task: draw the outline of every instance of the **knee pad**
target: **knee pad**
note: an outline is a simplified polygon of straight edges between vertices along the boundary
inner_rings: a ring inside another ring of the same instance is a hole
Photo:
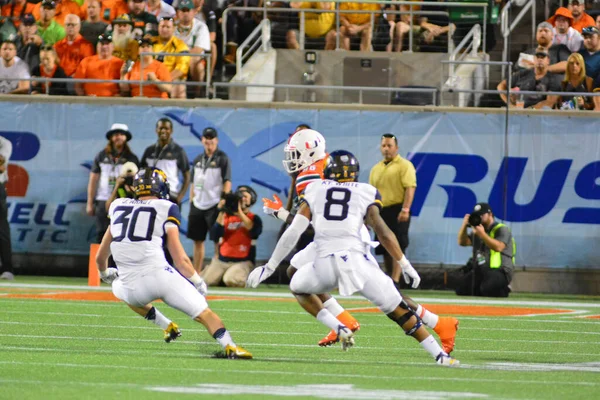
[[[408,311],[395,321],[403,330],[405,330],[406,335],[412,336],[422,325],[422,321],[420,317],[412,311],[404,301],[401,301],[400,307]],[[412,327],[407,330],[402,326],[407,323],[413,316],[416,318],[416,323]],[[403,305],[404,302],[404,307]]]

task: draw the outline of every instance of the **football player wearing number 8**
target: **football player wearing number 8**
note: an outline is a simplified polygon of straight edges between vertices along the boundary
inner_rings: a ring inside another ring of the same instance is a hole
[[[279,241],[268,263],[248,276],[248,286],[254,287],[274,270],[296,242],[301,233],[312,223],[315,231],[315,245],[316,257],[313,268],[300,268],[292,278],[290,288],[301,304],[310,294],[325,293],[337,287],[343,297],[358,292],[374,304],[409,335],[416,339],[438,364],[446,366],[458,366],[460,362],[444,352],[433,336],[427,331],[418,315],[414,313],[397,290],[392,279],[383,272],[370,252],[370,243],[366,243],[360,232],[364,223],[373,228],[386,250],[397,260],[403,257],[398,241],[380,216],[381,199],[376,189],[371,185],[357,182],[359,166],[358,161],[350,152],[338,157],[330,155],[323,174],[336,180],[325,180],[309,185],[304,192],[304,201],[289,227]],[[327,310],[322,303],[308,311],[321,322],[337,331],[344,349],[353,345],[353,333]]]
[[[325,138],[318,132],[311,129],[299,129],[292,135],[284,149],[285,157],[283,164],[288,174],[295,176],[295,189],[298,197],[302,196],[306,187],[312,183],[322,181],[324,164],[327,157]],[[347,311],[342,308],[334,297],[327,293],[322,293],[311,297],[311,301],[324,304],[325,308],[346,325],[351,331],[356,332],[360,327],[359,322]],[[291,261],[287,273],[290,278],[301,268],[311,266],[315,256],[313,243],[312,242],[303,249],[295,254]],[[268,215],[272,215],[289,224],[295,216],[285,209],[279,197],[274,194],[274,201],[263,197],[263,211]],[[338,342],[337,330],[332,330],[317,344],[324,347]]]
[[[97,267],[104,282],[112,283],[112,290],[115,296],[126,303],[132,310],[165,329],[167,334],[171,331],[178,331],[177,327],[160,313],[150,302],[160,298],[168,305],[184,313],[205,326],[207,330],[223,348],[227,358],[253,358],[250,353],[234,343],[218,315],[209,308],[205,297],[207,289],[205,282],[195,271],[181,244],[179,237],[180,212],[178,206],[165,199],[170,192],[165,173],[161,170],[148,168],[139,171],[134,178],[134,184],[136,199],[119,198],[114,201],[109,208],[110,226],[104,236],[96,257]],[[168,248],[173,258],[176,270],[166,260],[162,246],[165,235]],[[107,258],[112,253],[118,269],[107,267]]]

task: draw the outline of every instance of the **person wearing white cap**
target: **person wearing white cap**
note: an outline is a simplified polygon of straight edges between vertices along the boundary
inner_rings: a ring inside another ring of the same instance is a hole
[[[96,155],[91,168],[87,191],[87,200],[86,211],[87,215],[96,216],[96,237],[95,242],[100,243],[105,231],[109,225],[109,221],[106,210],[106,203],[114,189],[117,179],[121,173],[122,165],[129,162],[139,165],[139,159],[131,150],[127,143],[133,137],[126,124],[114,123],[106,134],[106,138],[108,142],[105,148]]]

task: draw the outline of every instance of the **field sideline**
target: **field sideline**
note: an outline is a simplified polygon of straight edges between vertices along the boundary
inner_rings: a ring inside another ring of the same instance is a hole
[[[356,346],[344,354],[338,346],[322,349],[315,344],[328,331],[298,306],[285,287],[264,286],[257,290],[210,288],[208,299],[212,309],[221,316],[236,342],[254,353],[254,361],[212,359],[219,347],[200,325],[162,303],[156,303],[157,308],[180,325],[184,336],[169,345],[163,342],[161,329],[134,314],[122,303],[115,301],[108,287],[88,288],[82,278],[18,277],[17,282],[0,284],[0,399],[72,399],[113,398],[138,399],[173,398],[249,399],[280,398],[369,399],[593,399],[600,393],[600,297],[586,296],[515,295],[508,299],[481,299],[459,298],[449,292],[411,291],[406,293],[440,315],[456,315],[461,322],[454,354],[461,362],[461,368],[451,369],[437,366],[413,339],[405,336],[399,328],[358,296],[339,300],[363,325],[356,337]]]

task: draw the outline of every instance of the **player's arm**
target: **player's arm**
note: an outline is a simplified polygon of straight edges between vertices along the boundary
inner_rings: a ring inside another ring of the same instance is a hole
[[[263,198],[263,212],[268,215],[272,215],[290,225],[294,219],[296,214],[290,212],[285,208],[283,206],[281,199],[274,193],[273,199]],[[310,234],[314,234],[314,229],[310,223],[306,230]]]
[[[248,277],[246,285],[248,287],[256,288],[259,283],[270,277],[282,261],[296,245],[301,234],[306,230],[310,223],[311,214],[310,209],[307,203],[303,203],[290,225],[285,231],[279,240],[273,253],[267,264],[253,270]]]
[[[110,255],[110,245],[112,241],[112,235],[109,227],[106,231],[103,237],[99,248],[96,254],[96,263],[97,267],[101,274],[108,268],[107,264],[108,258]]]
[[[405,256],[402,251],[396,237],[381,217],[379,210],[379,206],[377,204],[373,204],[368,207],[365,219],[365,223],[372,228],[376,234],[379,241],[386,250],[400,265],[405,281],[410,284],[413,288],[417,288],[420,282],[420,278],[418,274],[411,264]]]

